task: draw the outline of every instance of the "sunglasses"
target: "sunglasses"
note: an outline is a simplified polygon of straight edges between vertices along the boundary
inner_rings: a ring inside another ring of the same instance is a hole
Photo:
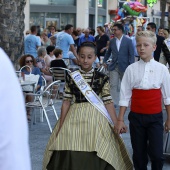
[[[27,60],[24,62],[29,63],[33,63],[33,60]]]

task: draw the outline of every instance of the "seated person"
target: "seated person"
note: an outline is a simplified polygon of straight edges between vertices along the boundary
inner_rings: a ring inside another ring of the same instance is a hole
[[[30,69],[31,67],[31,74],[40,75],[39,80],[37,86],[36,88],[35,86],[35,89],[36,93],[40,88],[42,84],[42,79],[40,70],[37,66],[36,68],[36,62],[33,56],[29,54],[22,56],[19,61],[20,68],[21,68],[26,65],[30,67],[27,67],[26,67],[21,70],[24,74],[30,74]],[[28,95],[27,94],[25,101],[26,99],[26,103],[29,102],[33,101],[33,97]],[[30,108],[29,110],[28,108],[27,113],[28,120],[30,120]]]
[[[53,53],[53,52],[55,48],[56,47],[49,45],[51,46],[49,46],[46,48],[47,54],[44,58],[45,59],[45,63],[47,67],[51,67],[50,66],[51,61],[56,59],[56,58]]]
[[[62,50],[60,49],[55,49],[53,52],[54,56],[55,54],[56,59],[52,61],[51,60],[50,68],[54,67],[58,67],[67,68],[67,67],[65,63],[62,59]],[[59,92],[60,97],[64,96],[63,95],[63,92],[65,84],[65,74],[64,72],[66,71],[62,70],[58,70],[58,71],[55,71],[55,77],[54,75],[53,78],[55,80],[61,80]],[[57,72],[57,75],[56,73]]]
[[[55,49],[53,52],[53,53],[56,58],[55,60],[51,61],[50,68],[53,67],[60,67],[67,68],[67,67],[65,63],[62,59],[62,50],[60,49]]]
[[[38,57],[36,59],[37,67],[39,67],[41,72],[43,73],[43,75],[47,82],[47,84],[48,86],[51,82],[52,84],[52,77],[50,72],[49,71],[49,67],[46,66],[45,59],[46,54],[47,56],[46,48],[44,47],[40,47],[38,50]]]

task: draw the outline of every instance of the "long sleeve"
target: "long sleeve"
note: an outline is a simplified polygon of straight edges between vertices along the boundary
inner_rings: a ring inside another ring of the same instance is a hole
[[[131,82],[131,78],[130,74],[131,75],[129,67],[128,67],[125,72],[123,78],[121,82],[120,97],[119,105],[121,106],[125,106],[128,107],[129,105],[129,103],[131,99],[132,93]]]
[[[167,68],[166,67],[163,75],[164,77],[163,76],[162,88],[161,88],[163,100],[165,105],[169,105],[170,103],[170,76],[169,72]]]
[[[110,94],[110,87],[109,80],[107,80],[104,85],[102,89],[101,96],[104,103],[104,104],[108,104],[113,102],[112,98]]]

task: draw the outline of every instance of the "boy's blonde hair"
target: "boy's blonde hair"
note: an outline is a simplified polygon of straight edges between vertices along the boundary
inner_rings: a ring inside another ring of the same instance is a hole
[[[140,37],[145,37],[150,39],[153,43],[155,46],[157,39],[156,34],[150,31],[139,31],[141,32],[137,32],[136,35],[136,40],[137,42]]]

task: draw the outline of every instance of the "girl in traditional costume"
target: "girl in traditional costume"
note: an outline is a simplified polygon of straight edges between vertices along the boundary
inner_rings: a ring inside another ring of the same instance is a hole
[[[110,95],[109,82],[109,78],[104,74],[93,69],[92,65],[96,58],[96,48],[94,44],[90,42],[84,42],[79,49],[79,62],[81,66],[79,70],[70,74],[67,74],[66,79],[65,93],[61,110],[61,116],[55,127],[47,145],[44,157],[43,166],[43,170],[115,170],[132,170],[132,164],[123,142],[119,135],[114,132],[112,126],[117,122],[117,118],[112,99]]]

